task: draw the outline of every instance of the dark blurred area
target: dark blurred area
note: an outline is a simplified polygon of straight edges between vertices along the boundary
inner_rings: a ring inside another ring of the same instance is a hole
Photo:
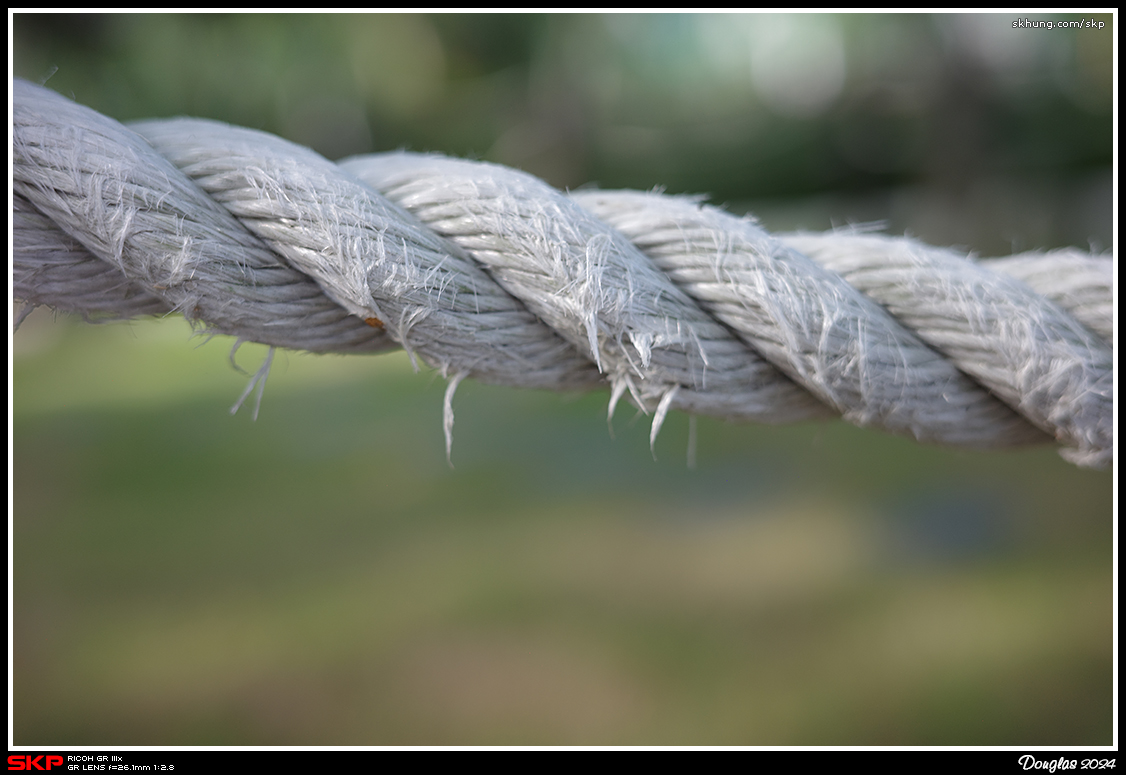
[[[257,421],[228,412],[249,378],[228,363],[229,339],[194,340],[180,318],[95,327],[36,310],[12,337],[12,726],[15,745],[1112,745],[1115,733],[1114,472],[1076,469],[1048,446],[1000,453],[937,448],[835,422],[778,427],[698,420],[698,467],[685,466],[689,419],[673,412],[651,451],[648,419],[620,409],[608,431],[605,392],[575,397],[465,383],[457,390],[452,471],[445,461],[441,378],[412,371],[405,354],[343,358],[279,352]],[[1113,250],[1113,15],[393,14],[369,15],[16,14],[12,24],[12,70],[121,121],[184,114],[273,131],[331,157],[403,147],[495,161],[529,171],[560,187],[597,185],[705,194],[778,230],[865,222],[987,255],[1065,246]],[[1104,27],[1013,28],[1018,19],[1100,21]],[[236,363],[253,374],[266,348],[247,344]]]

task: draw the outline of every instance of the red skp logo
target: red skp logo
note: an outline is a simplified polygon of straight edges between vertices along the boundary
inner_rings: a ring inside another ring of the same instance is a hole
[[[63,757],[58,755],[41,755],[37,756],[25,755],[9,755],[8,760],[8,770],[50,770],[54,766],[61,766],[63,763]]]

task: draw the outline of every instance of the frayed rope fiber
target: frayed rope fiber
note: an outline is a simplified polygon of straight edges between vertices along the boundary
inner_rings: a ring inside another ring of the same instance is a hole
[[[363,155],[336,163],[270,134],[203,120],[145,121],[127,127],[35,84],[13,82],[13,297],[102,320],[181,311],[194,324],[247,341],[315,352],[363,353],[401,347],[450,378],[444,423],[449,445],[453,391],[465,376],[508,386],[576,390],[610,387],[609,414],[623,396],[652,416],[652,441],[669,410],[774,424],[839,416],[850,422],[934,443],[977,448],[1001,448],[1057,440],[1065,458],[1081,466],[1106,467],[1113,461],[1113,259],[1068,250],[981,261],[916,241],[857,231],[779,235],[692,198],[635,192],[583,191],[566,195],[530,175],[492,164],[410,153]]]

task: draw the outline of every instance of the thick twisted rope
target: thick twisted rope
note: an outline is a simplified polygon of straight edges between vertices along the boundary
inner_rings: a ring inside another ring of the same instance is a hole
[[[13,85],[13,281],[15,298],[101,318],[178,312],[214,331],[270,345],[320,352],[374,352],[401,346],[451,379],[446,401],[448,442],[453,389],[466,376],[504,385],[571,390],[610,385],[610,414],[622,395],[653,416],[652,439],[670,409],[748,421],[778,423],[839,415],[854,423],[941,444],[993,448],[1057,439],[1066,458],[1080,465],[1102,467],[1113,460],[1112,260],[1068,251],[981,262],[908,239],[858,233],[770,236],[753,222],[688,199],[649,193],[589,191],[566,195],[527,174],[489,164],[407,153],[360,156],[336,164],[275,136],[209,121],[182,119],[123,125],[44,89],[18,80]]]

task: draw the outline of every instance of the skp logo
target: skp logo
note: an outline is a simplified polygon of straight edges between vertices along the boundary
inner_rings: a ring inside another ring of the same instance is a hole
[[[63,765],[63,757],[58,755],[41,755],[37,756],[25,755],[9,755],[8,760],[8,770],[49,770],[53,767]]]

